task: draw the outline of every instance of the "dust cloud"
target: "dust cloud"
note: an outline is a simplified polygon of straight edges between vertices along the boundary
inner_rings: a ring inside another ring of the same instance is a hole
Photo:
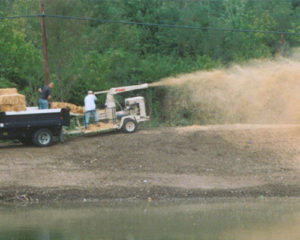
[[[291,58],[281,58],[274,60],[256,60],[240,65],[234,65],[225,69],[216,69],[209,71],[199,71],[192,73],[162,79],[161,81],[150,84],[151,87],[162,86],[167,87],[167,94],[163,103],[166,114],[165,115],[166,119],[172,121],[185,118],[190,119],[195,123],[267,123],[271,124],[280,123],[300,123],[300,56]]]

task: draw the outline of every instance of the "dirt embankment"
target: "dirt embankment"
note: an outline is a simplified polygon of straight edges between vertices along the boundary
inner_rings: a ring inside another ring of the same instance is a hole
[[[74,200],[85,201],[108,198],[149,198],[192,197],[277,196],[300,196],[300,125],[223,125],[221,126],[195,126],[176,128],[141,130],[133,134],[114,133],[71,139],[62,144],[58,143],[46,148],[29,147],[16,144],[0,144],[0,201],[41,201]]]

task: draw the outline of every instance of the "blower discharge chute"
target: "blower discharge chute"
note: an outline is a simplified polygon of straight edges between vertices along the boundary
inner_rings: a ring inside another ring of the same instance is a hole
[[[116,111],[116,101],[114,95],[126,92],[142,89],[149,88],[148,84],[139,84],[141,85],[136,85],[113,88],[108,90],[95,92],[95,95],[102,94],[106,94],[106,100],[105,104],[106,108],[105,110],[97,110],[97,114],[99,121],[108,121],[112,123],[114,127],[118,129],[122,129],[124,132],[131,133],[135,131],[139,123],[149,120],[149,115],[147,117],[144,97],[140,96],[128,98],[125,99],[125,108],[119,111]]]

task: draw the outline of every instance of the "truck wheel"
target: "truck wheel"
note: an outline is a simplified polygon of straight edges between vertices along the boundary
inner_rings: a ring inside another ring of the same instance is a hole
[[[137,126],[137,122],[135,120],[128,118],[126,119],[125,119],[123,123],[122,130],[126,133],[132,133],[136,131]]]
[[[34,134],[33,140],[36,145],[39,146],[43,147],[51,145],[53,139],[53,135],[51,131],[47,129],[38,129]]]

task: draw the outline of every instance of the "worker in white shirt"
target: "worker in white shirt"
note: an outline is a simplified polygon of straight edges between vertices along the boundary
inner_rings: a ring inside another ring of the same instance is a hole
[[[96,112],[96,106],[95,102],[97,99],[98,98],[94,95],[93,91],[88,91],[88,95],[86,96],[84,100],[85,106],[85,129],[89,128],[88,127],[90,116],[92,114],[93,114],[95,123],[99,122],[98,121],[97,115]]]

